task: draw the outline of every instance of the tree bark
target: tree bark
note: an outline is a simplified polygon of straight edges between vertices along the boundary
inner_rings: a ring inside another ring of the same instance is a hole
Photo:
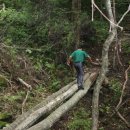
[[[73,91],[70,93],[70,95],[74,93],[77,89],[76,84],[76,80],[72,82],[61,89],[57,92],[48,97],[42,102],[30,110],[23,114],[19,117],[11,124],[3,129],[4,130],[16,130],[14,129],[18,128],[22,130],[23,129],[27,127],[27,128],[35,122],[35,121],[45,114],[45,110],[47,112],[51,111],[51,109],[52,109],[61,102],[65,100],[65,99],[70,96],[66,95],[66,98],[64,94],[64,93],[67,94],[69,94],[67,93],[71,91],[69,90]],[[89,72],[85,74],[84,79],[85,80],[86,80],[91,72],[92,71],[87,71]],[[26,122],[28,118],[29,120],[31,116],[32,118],[32,114],[33,116],[35,115],[34,119],[35,118],[37,118],[37,119],[31,120],[26,123],[25,120]],[[47,104],[48,105],[49,102],[50,104],[49,106],[52,108],[50,109],[46,109],[48,108]],[[59,100],[59,98],[57,97],[61,96],[62,94],[62,100]],[[40,113],[44,113],[40,115],[41,114],[37,114],[40,112]],[[59,103],[57,103],[57,99],[59,102]],[[22,127],[21,123],[22,124],[24,125]],[[21,128],[20,127],[21,125]]]
[[[42,117],[46,114],[47,114],[52,111],[52,110],[58,106],[67,99],[71,97],[77,90],[78,89],[77,84],[75,84],[71,86],[67,91],[62,94],[58,95],[57,97],[53,99],[46,105],[39,109],[35,111],[22,122],[19,126],[14,129],[17,130],[24,130],[28,128],[34,124],[38,119]],[[86,74],[85,77],[85,81],[88,77],[89,79],[89,74]]]
[[[89,78],[85,81],[84,86],[85,84],[85,89],[83,90],[78,91],[77,93],[62,105],[53,112],[45,119],[39,123],[35,125],[28,129],[26,130],[46,130],[52,127],[53,124],[60,119],[60,117],[66,113],[68,111],[87,93],[90,87],[96,79],[98,73],[96,72],[95,72],[91,74]]]
[[[107,72],[108,68],[108,54],[109,48],[116,35],[116,27],[112,24],[111,23],[112,31],[110,33],[103,46],[102,55],[102,66],[98,77],[96,82],[93,95],[92,106],[92,130],[98,130],[98,126],[99,110],[98,106],[99,102],[99,94],[101,87],[103,81]],[[106,0],[106,6],[108,14],[110,20],[114,23],[114,18],[112,12],[111,6],[111,2],[110,0]]]
[[[74,37],[75,47],[77,50],[78,45],[79,47],[80,41],[80,20],[81,6],[81,0],[72,0],[72,13],[73,11],[72,15],[72,19],[74,23]]]
[[[54,99],[59,95],[63,93],[69,89],[70,87],[76,83],[76,80],[72,82],[67,85],[55,93],[48,97],[43,101],[30,110],[25,113],[24,113],[17,118],[13,123],[8,126],[2,129],[5,130],[15,130],[16,127],[27,118],[35,111],[41,108],[46,105],[52,100]]]

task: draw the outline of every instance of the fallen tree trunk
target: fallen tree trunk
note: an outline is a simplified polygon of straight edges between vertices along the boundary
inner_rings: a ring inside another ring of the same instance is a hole
[[[15,130],[16,127],[27,118],[30,116],[28,115],[30,115],[35,111],[39,109],[48,104],[48,102],[49,102],[53,99],[55,98],[60,94],[68,90],[72,85],[76,83],[76,80],[72,82],[61,89],[55,93],[48,97],[42,102],[30,110],[25,113],[24,113],[17,118],[13,123],[8,126],[2,129],[5,130]]]
[[[35,112],[33,111],[36,111],[41,108],[45,106],[50,102],[52,101],[50,100],[54,100],[58,95],[60,95],[65,92],[71,87],[75,84],[76,84],[76,80],[72,82],[61,89],[57,92],[48,97],[42,102],[27,112],[23,114],[19,117],[11,124],[8,126],[2,129],[5,130],[15,130],[21,123],[25,122],[25,121],[28,117],[33,116],[31,115]],[[86,80],[87,76],[87,74],[88,76],[90,72],[88,72],[85,76],[84,80]],[[27,129],[29,126],[31,125],[27,126]]]
[[[84,84],[85,88],[86,89],[78,91],[73,97],[72,97],[62,105],[53,112],[45,119],[39,123],[35,125],[28,129],[26,130],[46,130],[52,127],[53,124],[60,119],[61,116],[63,115],[69,110],[87,93],[91,85],[92,85],[96,78],[98,73],[97,72],[93,72],[95,73],[92,73],[88,79],[86,80]]]
[[[35,111],[27,118],[17,127],[16,126],[15,130],[24,130],[28,128],[34,124],[38,119],[42,117],[46,114],[46,115],[50,112],[56,107],[66,100],[67,99],[71,97],[77,90],[78,89],[77,84],[75,84],[71,86],[67,91],[62,94],[61,94],[55,98],[51,100],[48,104],[39,109]],[[89,74],[86,74],[85,77],[85,81],[88,77],[89,79]]]

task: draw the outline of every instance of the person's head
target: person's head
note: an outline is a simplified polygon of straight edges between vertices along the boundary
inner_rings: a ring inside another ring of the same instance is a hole
[[[83,44],[79,44],[81,45],[78,45],[78,49],[83,49],[84,48]]]

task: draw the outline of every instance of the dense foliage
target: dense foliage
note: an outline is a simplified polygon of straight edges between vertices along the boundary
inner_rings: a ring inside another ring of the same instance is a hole
[[[48,93],[57,91],[62,86],[70,82],[74,78],[73,70],[69,68],[66,64],[66,60],[71,52],[75,49],[75,22],[73,18],[74,13],[72,9],[72,1],[68,0],[1,0],[0,3],[0,73],[0,91],[3,93],[0,93],[0,101],[2,105],[0,107],[2,112],[7,111],[7,113],[0,113],[0,123],[0,127],[5,126],[6,122],[3,121],[6,119],[1,120],[3,116],[9,116],[10,120],[13,120],[11,115],[15,115],[20,114],[21,110],[21,106],[20,106],[26,95],[26,89],[21,87],[16,79],[20,77],[29,83],[33,86],[33,90],[30,94],[28,101],[27,108],[28,109],[43,98],[43,97],[48,95]],[[80,21],[80,43],[84,44],[85,49],[95,58],[100,58],[102,46],[109,32],[109,24],[101,14],[95,9],[94,22],[91,21],[91,0],[81,0],[81,9],[79,17]],[[80,114],[79,110],[75,115],[73,120],[68,123],[68,129],[72,130],[81,128],[85,129],[90,129],[91,123],[91,119],[85,120],[88,115],[83,108]],[[116,15],[117,21],[121,18],[122,14],[127,10],[129,4],[129,0],[117,0],[116,3]],[[111,84],[114,95],[113,97],[113,101],[117,101],[119,97],[120,93],[120,85],[119,81],[112,79]],[[125,61],[126,65],[130,63],[130,59],[128,59],[130,51],[130,45],[128,39],[123,41],[123,45],[122,46],[124,55],[127,57],[122,59]],[[130,15],[128,14],[125,19],[121,25],[129,34],[130,20]],[[100,1],[94,1],[104,13],[106,15],[106,11],[104,3]],[[109,112],[110,105],[106,104],[101,108],[101,112]],[[6,101],[8,107],[6,109],[2,109],[7,106],[3,106]],[[8,83],[12,82],[12,86]],[[9,85],[12,89],[10,91]],[[15,107],[14,104],[18,104]],[[5,45],[3,48],[3,44]],[[42,93],[46,93],[45,95]]]

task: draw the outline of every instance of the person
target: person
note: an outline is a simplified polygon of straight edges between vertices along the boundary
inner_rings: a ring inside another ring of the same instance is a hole
[[[92,60],[88,53],[82,50],[84,48],[82,47],[84,46],[80,45],[77,50],[74,51],[69,57],[67,61],[67,64],[70,65],[71,61],[72,61],[76,70],[77,74],[77,79],[78,89],[84,89],[83,84],[83,78],[84,74],[83,67],[83,62],[88,59],[92,64]]]

